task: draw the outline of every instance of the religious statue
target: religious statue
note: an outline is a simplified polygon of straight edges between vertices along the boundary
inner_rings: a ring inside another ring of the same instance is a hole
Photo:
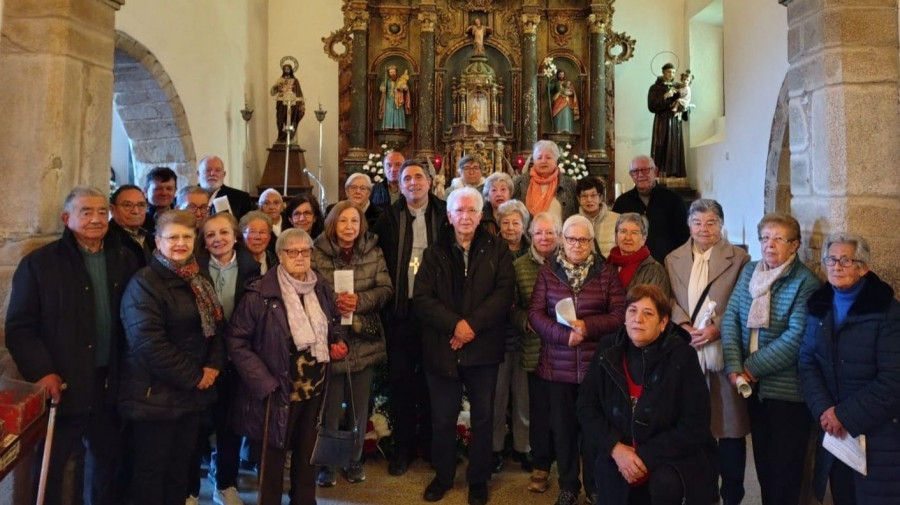
[[[465,33],[473,38],[474,51],[474,55],[485,55],[484,42],[485,38],[492,33],[492,28],[482,25],[482,22],[480,18],[475,18],[472,25],[467,28]]]
[[[662,68],[663,73],[649,89],[648,96],[648,108],[655,116],[653,126],[651,146],[651,156],[659,170],[667,176],[681,178],[686,177],[683,133],[681,119],[672,108],[676,108],[679,97],[674,77],[676,72],[674,65],[667,62]]]
[[[692,102],[691,82],[692,84],[694,77],[689,69],[680,74],[680,82],[676,83],[674,87],[677,93],[678,98],[673,106],[673,110],[678,118],[683,121],[688,121],[690,110],[696,107]]]
[[[406,115],[411,113],[411,97],[408,83],[410,78],[408,70],[404,70],[403,74],[398,77],[398,68],[394,65],[388,65],[385,78],[379,89],[381,93],[379,112],[379,118],[382,122],[382,130],[406,130]]]
[[[566,75],[564,70],[560,69],[556,72],[555,78],[548,79],[548,90],[551,100],[551,114],[554,132],[576,132],[575,121],[580,120],[580,114],[577,97],[573,83],[566,79]]]
[[[287,142],[287,133],[285,126],[288,119],[288,111],[290,107],[290,123],[291,131],[295,133],[298,124],[305,114],[305,103],[299,82],[293,75],[299,66],[299,62],[291,56],[285,56],[281,61],[282,75],[271,88],[270,93],[276,100],[276,121],[278,129],[278,137],[277,142]]]

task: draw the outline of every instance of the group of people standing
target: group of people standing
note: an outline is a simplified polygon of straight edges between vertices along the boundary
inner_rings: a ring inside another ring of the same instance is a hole
[[[531,169],[515,179],[500,173],[484,178],[477,157],[460,162],[460,180],[444,202],[431,192],[432,175],[423,163],[392,152],[384,160],[385,180],[374,186],[366,174],[353,174],[345,180],[346,199],[323,211],[313,197],[303,195],[286,204],[274,189],[259,195],[259,211],[243,210],[244,198],[222,184],[225,171],[218,157],[200,163],[201,191],[184,191],[172,211],[175,182],[164,170],[152,172],[144,189],[126,185],[108,198],[96,189],[74,188],[63,205],[64,237],[25,256],[16,271],[6,325],[7,345],[23,376],[46,387],[60,407],[47,503],[60,503],[64,467],[81,442],[86,448],[84,497],[88,503],[196,504],[202,441],[216,433],[214,502],[240,504],[236,486],[241,437],[251,440],[261,467],[260,504],[281,503],[284,462],[290,457],[290,503],[314,505],[316,486],[335,486],[338,472],[351,484],[366,480],[362,450],[375,365],[386,362],[395,447],[388,472],[400,477],[419,454],[429,458],[435,474],[422,499],[436,503],[454,486],[457,465],[456,424],[464,394],[472,410],[467,475],[469,505],[487,504],[491,474],[503,468],[508,420],[514,457],[530,475],[528,492],[547,492],[553,460],[559,469],[557,505],[577,504],[582,492],[589,503],[741,503],[747,433],[751,435],[764,505],[798,503],[810,432],[819,433],[816,492],[830,480],[836,504],[891,503],[900,496],[895,454],[900,448],[900,308],[890,287],[869,270],[872,255],[865,239],[845,232],[828,237],[821,251],[828,282],[823,285],[798,257],[800,226],[790,215],[767,214],[758,225],[762,259],[757,261],[723,237],[724,210],[716,200],[695,200],[688,210],[677,195],[656,183],[657,169],[649,156],[634,159],[629,172],[636,185],[608,208],[604,182],[589,177],[576,183],[559,171],[557,145],[544,141],[535,144]],[[319,425],[357,427],[360,436],[346,468],[313,467],[310,458]],[[820,449],[824,436],[867,436],[869,470],[865,478]],[[209,212],[216,195],[228,198],[232,212]]]

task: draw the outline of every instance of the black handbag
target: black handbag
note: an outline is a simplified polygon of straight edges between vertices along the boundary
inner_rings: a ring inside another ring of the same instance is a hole
[[[323,424],[323,418],[327,404],[328,382],[328,375],[327,370],[321,406],[317,419],[317,432],[315,444],[310,459],[310,464],[318,466],[346,467],[354,460],[356,449],[356,444],[359,438],[358,421],[353,400],[352,384],[348,366],[347,381],[349,391],[352,425],[352,430],[328,429]]]

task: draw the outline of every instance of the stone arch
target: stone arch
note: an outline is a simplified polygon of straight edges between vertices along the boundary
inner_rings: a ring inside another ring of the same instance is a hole
[[[788,94],[789,88],[786,76],[780,90],[772,123],[767,160],[764,193],[764,209],[766,213],[776,212],[789,213],[791,209],[791,181],[789,112]]]
[[[147,172],[155,166],[168,166],[176,172],[181,181],[195,180],[196,155],[188,122],[182,103],[173,83],[160,62],[150,50],[125,33],[117,30],[115,36],[115,51],[113,72],[115,84],[113,102],[130,142],[134,169],[134,181],[141,186]]]

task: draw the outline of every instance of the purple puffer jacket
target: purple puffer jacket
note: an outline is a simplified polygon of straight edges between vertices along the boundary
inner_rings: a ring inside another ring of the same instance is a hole
[[[266,275],[248,285],[246,292],[233,313],[225,338],[230,358],[241,379],[236,396],[233,421],[235,432],[257,441],[262,440],[267,397],[272,394],[272,402],[269,426],[269,444],[278,447],[285,447],[289,408],[289,395],[292,390],[290,375],[290,348],[293,344],[277,274],[277,268],[272,268]],[[316,273],[317,279],[315,290],[319,303],[329,322],[329,343],[343,340],[343,332],[331,290],[321,274]]]
[[[529,323],[541,339],[541,349],[536,371],[538,376],[549,381],[580,384],[583,380],[602,336],[616,332],[624,324],[625,304],[625,291],[616,272],[599,257],[595,257],[595,261],[578,296],[574,294],[564,270],[555,257],[547,261],[539,271],[529,309]],[[585,322],[587,335],[582,343],[574,348],[568,346],[570,328],[557,322],[555,307],[558,301],[572,296],[575,302],[577,318]]]

